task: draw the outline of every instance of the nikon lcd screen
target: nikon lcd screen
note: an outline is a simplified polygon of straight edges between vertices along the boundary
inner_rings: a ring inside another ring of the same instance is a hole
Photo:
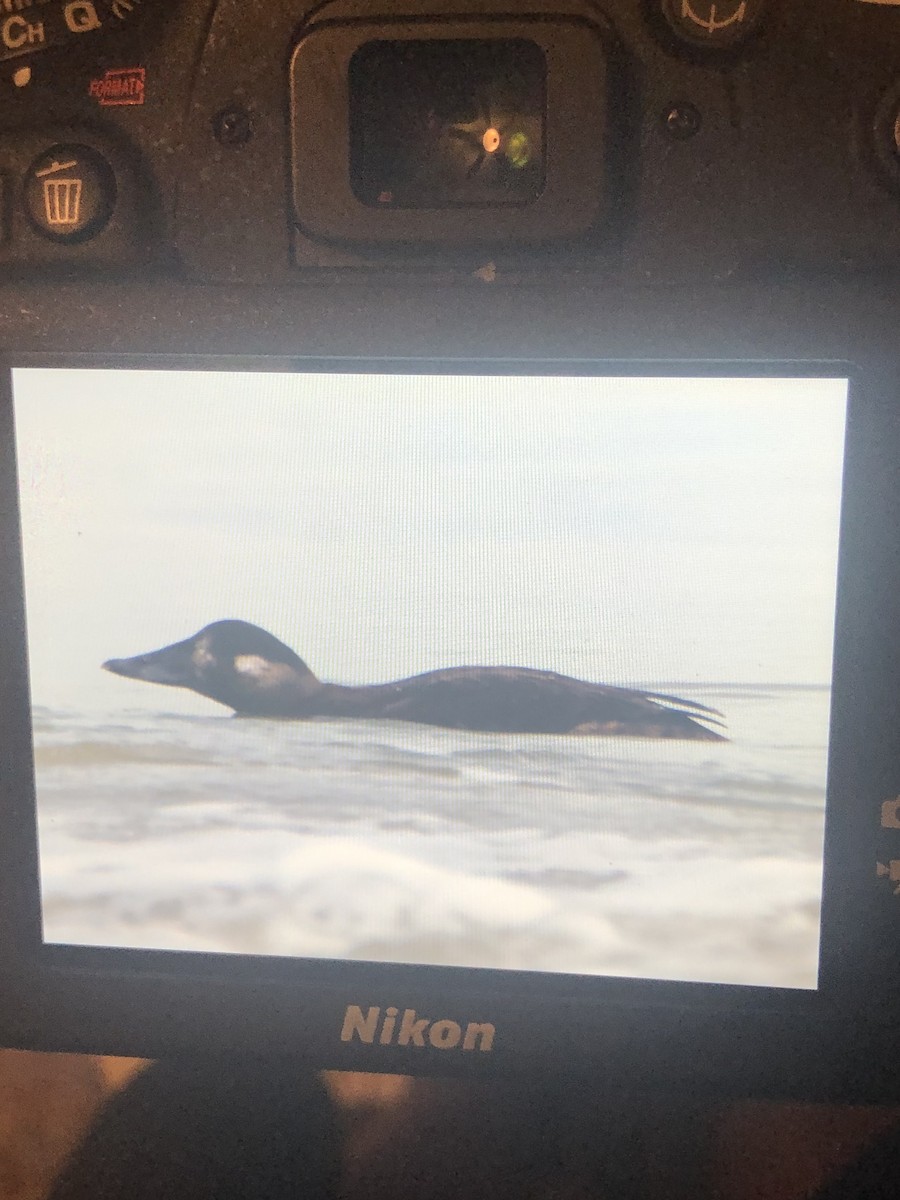
[[[25,580],[43,941],[57,945],[413,964],[814,989],[817,983],[832,655],[847,379],[826,377],[630,377],[36,368],[13,369],[13,407]]]

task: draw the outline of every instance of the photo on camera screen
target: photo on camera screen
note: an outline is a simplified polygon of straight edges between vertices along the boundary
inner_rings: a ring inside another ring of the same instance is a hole
[[[44,938],[47,943],[424,964],[804,988],[816,987],[834,610],[847,380],[831,378],[703,378],[357,374],[57,368],[12,371],[24,559]]]

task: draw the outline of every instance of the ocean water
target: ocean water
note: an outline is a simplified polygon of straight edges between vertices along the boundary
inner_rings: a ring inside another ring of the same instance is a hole
[[[472,733],[387,721],[280,722],[140,711],[100,714],[35,707],[34,726],[45,938],[52,943],[376,960],[814,988],[817,975],[829,689],[816,687],[658,684],[654,687],[713,705],[725,714],[730,741],[719,743]]]

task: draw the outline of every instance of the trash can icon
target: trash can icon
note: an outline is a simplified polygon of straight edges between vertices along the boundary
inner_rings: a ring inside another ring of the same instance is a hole
[[[46,221],[49,226],[70,228],[78,225],[80,220],[83,182],[81,178],[59,174],[77,166],[77,162],[73,160],[65,163],[53,162],[50,166],[37,173],[37,177],[42,179],[43,198]]]

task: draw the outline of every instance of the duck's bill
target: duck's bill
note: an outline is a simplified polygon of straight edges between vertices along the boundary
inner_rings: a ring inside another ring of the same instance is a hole
[[[192,676],[191,669],[191,646],[186,643],[177,643],[149,653],[128,658],[111,659],[102,663],[103,669],[124,677],[171,686],[190,686]]]

